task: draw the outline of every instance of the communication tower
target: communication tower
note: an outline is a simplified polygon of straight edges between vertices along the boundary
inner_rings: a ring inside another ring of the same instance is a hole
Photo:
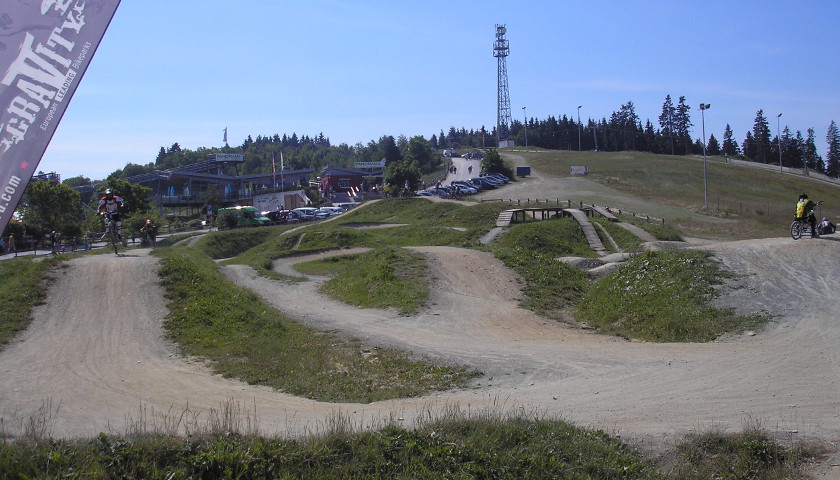
[[[497,115],[497,141],[499,147],[513,146],[514,142],[510,137],[510,129],[511,121],[510,102],[508,88],[508,80],[506,64],[506,58],[509,54],[509,45],[508,41],[505,37],[506,31],[505,25],[497,25],[495,26],[496,32],[496,38],[493,49],[493,56],[497,58],[498,64]]]

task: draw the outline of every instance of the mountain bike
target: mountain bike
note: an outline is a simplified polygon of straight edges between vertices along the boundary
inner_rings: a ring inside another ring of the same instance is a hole
[[[118,248],[119,244],[121,243],[117,232],[117,227],[116,222],[113,218],[111,214],[106,212],[102,214],[105,218],[106,228],[108,232],[108,241],[113,247],[115,254],[119,255]]]
[[[812,210],[809,215],[799,218],[795,218],[790,227],[790,232],[791,236],[794,240],[798,240],[804,235],[810,236],[813,234],[809,220],[809,216],[814,215]],[[820,201],[815,204],[819,205],[823,202]]]
[[[147,230],[143,230],[142,235],[141,246],[146,246],[154,248],[156,243],[156,238],[152,233]]]

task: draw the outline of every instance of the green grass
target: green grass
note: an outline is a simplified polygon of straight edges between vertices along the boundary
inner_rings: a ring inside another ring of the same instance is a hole
[[[642,250],[641,244],[644,242],[625,229],[602,217],[594,217],[589,219],[595,224],[599,225],[605,229],[609,235],[616,243],[621,251],[626,252],[638,252]],[[605,247],[611,248],[610,244],[601,231],[596,226],[596,230],[601,238]]]
[[[363,247],[374,248],[432,245],[441,245],[467,247],[478,245],[478,239],[493,227],[497,214],[506,207],[498,203],[489,203],[472,206],[466,206],[450,202],[432,202],[424,199],[410,198],[392,198],[368,203],[352,210],[328,222],[305,224],[293,233],[281,234],[267,238],[265,242],[254,247],[242,248],[236,258],[225,262],[249,265],[261,274],[269,276],[273,260],[292,253],[314,252],[337,248]],[[369,224],[393,224],[398,226],[379,229],[362,229],[356,227]]]
[[[281,226],[283,227],[268,227],[251,229],[245,228],[221,231],[206,235],[197,241],[197,247],[213,259],[222,259],[236,256],[243,251],[262,244],[268,239],[277,235],[289,227]]]
[[[656,252],[648,252],[633,259],[624,267],[594,283],[576,308],[576,318],[604,333],[656,342],[701,342],[710,341],[725,333],[741,331],[758,326],[767,319],[762,317],[737,315],[732,309],[714,307],[710,302],[721,293],[716,287],[728,276],[707,252],[687,250],[671,250]]]
[[[357,265],[356,260],[359,255],[345,255],[330,257],[318,260],[296,263],[293,268],[302,274],[317,276],[333,276],[338,275]]]
[[[48,285],[57,268],[63,266],[63,256],[28,256],[0,261],[0,282],[3,286],[3,294],[0,298],[0,349],[4,346],[19,332],[26,329],[30,322],[32,309],[36,306],[44,303]]]
[[[825,453],[824,449],[816,445],[795,444],[787,447],[779,443],[761,429],[751,426],[738,433],[728,434],[715,430],[690,435],[676,447],[673,463],[662,468],[672,477],[688,480],[702,480],[713,478],[786,480],[793,479],[807,479],[803,469],[818,457]]]
[[[515,224],[505,234],[498,238],[492,249],[495,256],[523,277],[526,283],[523,290],[527,298],[522,302],[522,306],[545,316],[556,318],[568,307],[576,303],[585,293],[589,286],[587,278],[583,272],[557,260],[560,256],[574,256],[595,257],[594,253],[589,247],[579,226],[570,218],[553,220]]]
[[[568,177],[571,165],[588,165],[590,172],[587,178],[615,189],[661,205],[681,207],[713,217],[730,219],[736,222],[708,222],[691,220],[678,212],[667,216],[667,222],[688,236],[734,239],[758,238],[786,235],[799,193],[807,192],[812,199],[825,201],[818,214],[836,219],[840,214],[840,186],[814,181],[804,176],[781,174],[775,170],[769,170],[726,163],[724,157],[708,157],[707,166],[708,210],[704,209],[703,156],[681,156],[661,155],[639,152],[588,152],[546,151],[538,153],[517,153],[527,159],[532,167],[549,176]]]
[[[231,431],[180,437],[149,434],[121,437],[102,434],[90,440],[0,443],[0,478],[115,478],[182,479],[192,478],[283,479],[313,478],[334,479],[561,479],[694,480],[718,478],[737,480],[805,479],[804,467],[825,452],[817,446],[801,444],[783,446],[760,431],[748,430],[739,434],[705,433],[692,436],[679,444],[665,462],[650,461],[629,445],[601,431],[583,429],[559,420],[483,413],[469,418],[459,413],[419,422],[418,428],[408,429],[393,423],[368,431],[356,431],[338,418],[326,432],[299,439],[268,438]]]
[[[432,391],[464,387],[478,372],[455,366],[441,365],[409,358],[405,353],[390,349],[374,348],[305,327],[283,316],[253,293],[230,282],[223,277],[212,260],[198,250],[185,247],[175,247],[161,252],[162,260],[161,276],[166,289],[170,314],[165,324],[169,337],[177,343],[185,354],[201,356],[212,361],[214,370],[225,376],[238,378],[249,383],[269,386],[294,395],[330,402],[369,402],[392,398],[417,396]]]
[[[423,256],[404,249],[385,247],[352,258],[352,263],[345,268],[335,277],[323,285],[321,290],[348,304],[364,308],[396,308],[402,316],[416,313],[425,305],[428,298],[430,281],[427,275],[427,267]]]
[[[654,236],[657,240],[666,241],[684,241],[682,234],[676,227],[669,224],[662,225],[664,224],[648,221],[638,217],[634,217],[627,215],[617,215],[620,221],[637,226]]]

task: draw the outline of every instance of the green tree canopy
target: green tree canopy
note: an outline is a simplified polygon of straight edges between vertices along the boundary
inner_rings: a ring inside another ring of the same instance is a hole
[[[21,216],[28,230],[38,237],[54,230],[66,236],[74,236],[80,233],[80,221],[83,217],[81,200],[78,192],[68,185],[49,181],[36,180],[29,183],[24,194],[25,202],[20,210]]]
[[[380,138],[379,143],[379,147],[387,165],[401,161],[403,157],[399,149],[393,136],[388,135]]]
[[[483,173],[500,173],[510,178],[515,178],[512,171],[507,165],[506,166],[497,150],[490,150],[484,154],[481,164]]]
[[[68,186],[73,187],[82,186],[91,184],[91,179],[85,176],[79,175],[79,176],[67,178],[62,181],[62,183]]]
[[[415,190],[420,183],[421,173],[417,166],[409,161],[405,160],[391,164],[386,167],[385,181],[396,188],[402,189],[407,182],[409,190]]]
[[[436,153],[431,143],[421,136],[415,136],[408,141],[405,150],[404,157],[406,161],[415,165],[422,173],[428,173],[434,170],[440,164],[440,158]]]
[[[98,191],[99,195],[93,201],[98,204],[99,199],[103,196],[106,188],[110,188],[114,193],[122,198],[125,204],[121,212],[129,215],[136,212],[143,213],[148,213],[151,209],[151,204],[148,198],[152,189],[139,184],[133,184],[123,179],[109,178],[107,184],[100,187]]]

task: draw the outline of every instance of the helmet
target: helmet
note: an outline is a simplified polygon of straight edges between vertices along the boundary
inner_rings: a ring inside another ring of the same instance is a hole
[[[799,198],[802,199],[808,199],[808,195],[805,193],[801,193],[803,194],[800,194]]]
[[[825,222],[829,221],[828,220],[827,217],[823,217],[822,221]]]
[[[109,188],[105,190],[105,194],[108,195],[112,195],[112,190]]]

